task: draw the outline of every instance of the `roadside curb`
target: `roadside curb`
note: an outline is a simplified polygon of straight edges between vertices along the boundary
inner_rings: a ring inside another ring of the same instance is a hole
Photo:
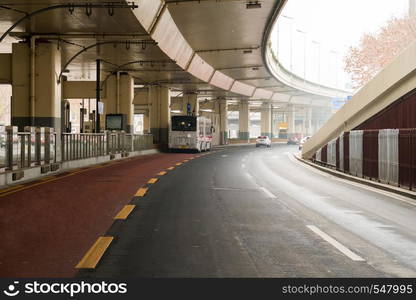
[[[332,169],[328,168],[315,164],[310,161],[304,159],[293,153],[293,155],[296,159],[301,162],[317,169],[324,172],[337,177],[369,186],[389,192],[414,199],[416,200],[416,192],[411,191],[398,187],[373,181],[343,173]]]

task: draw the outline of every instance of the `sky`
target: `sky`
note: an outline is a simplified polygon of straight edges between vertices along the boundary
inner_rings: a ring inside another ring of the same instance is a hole
[[[314,81],[320,81],[325,84],[342,88],[349,79],[346,74],[339,74],[342,70],[342,61],[350,46],[355,46],[359,44],[360,38],[363,34],[375,32],[391,18],[404,16],[408,11],[408,0],[288,0],[278,20],[279,27],[280,52],[279,59],[289,70],[291,64],[293,72],[300,75],[306,75],[307,79]],[[292,48],[292,65],[290,61],[290,48]],[[304,68],[304,61],[306,61],[306,68]],[[292,39],[292,47],[289,46]],[[274,35],[276,40],[277,31]]]

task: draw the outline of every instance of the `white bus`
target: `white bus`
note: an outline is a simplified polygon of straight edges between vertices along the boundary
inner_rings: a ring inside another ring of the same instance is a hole
[[[213,130],[210,119],[202,116],[197,117],[195,116],[171,116],[171,125],[169,131],[169,149],[184,149],[195,150],[199,152],[206,151],[210,151],[212,148],[212,134]]]

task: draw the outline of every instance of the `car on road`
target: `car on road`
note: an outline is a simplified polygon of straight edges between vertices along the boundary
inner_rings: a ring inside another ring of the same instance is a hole
[[[295,145],[299,144],[299,141],[297,137],[296,136],[292,136],[294,137],[289,138],[287,142],[288,145]]]
[[[307,137],[302,138],[299,144],[299,150],[302,150],[302,148],[304,144],[305,143],[312,137],[310,136],[305,136]]]
[[[256,147],[264,146],[269,147],[271,147],[271,141],[269,137],[267,136],[259,136],[256,140]]]

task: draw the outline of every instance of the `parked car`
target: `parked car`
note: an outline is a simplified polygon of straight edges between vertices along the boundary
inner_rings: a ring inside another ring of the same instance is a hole
[[[288,145],[295,145],[299,144],[299,141],[297,137],[296,136],[292,136],[294,137],[289,138],[287,142]]]
[[[256,140],[256,147],[264,146],[269,147],[271,147],[271,141],[269,137],[267,136],[259,136]]]
[[[303,144],[307,142],[311,137],[309,136],[305,136],[307,137],[302,138],[299,144],[299,150],[302,150]]]

